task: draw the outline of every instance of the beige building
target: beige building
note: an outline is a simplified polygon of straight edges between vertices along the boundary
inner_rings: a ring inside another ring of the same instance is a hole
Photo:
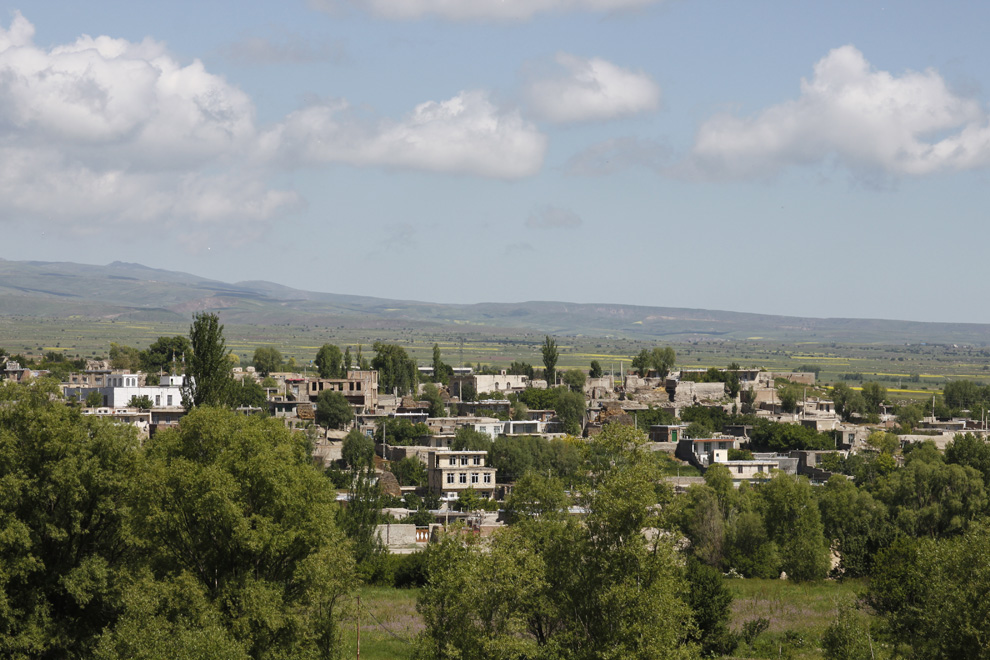
[[[360,412],[374,410],[378,403],[378,371],[373,370],[369,371],[349,371],[345,379],[325,379],[315,378],[306,380],[304,384],[306,389],[299,393],[293,392],[315,403],[320,393],[325,390],[336,391],[344,395],[348,402]]]
[[[472,487],[483,497],[492,497],[496,481],[496,468],[486,466],[487,451],[431,451],[428,456],[428,482],[430,490],[445,499],[457,499],[457,494]]]

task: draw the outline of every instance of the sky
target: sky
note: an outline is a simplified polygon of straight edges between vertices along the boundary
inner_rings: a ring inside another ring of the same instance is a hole
[[[228,281],[267,280],[307,290],[451,303],[550,300],[699,308],[789,315],[988,323],[990,136],[989,2],[616,0],[286,0],[277,4],[206,0],[7,3],[0,2],[0,256],[12,260],[131,262]]]

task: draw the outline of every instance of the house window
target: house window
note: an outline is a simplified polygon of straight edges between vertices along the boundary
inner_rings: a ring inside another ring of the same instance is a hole
[[[172,406],[173,404],[173,397],[172,395],[168,395],[167,398],[167,404],[168,406]]]
[[[480,465],[480,456],[474,456],[472,460],[473,465]]]
[[[451,457],[449,460],[449,464],[452,466],[456,466],[457,465],[457,461],[456,457]]]
[[[465,465],[464,466],[468,465],[468,458],[466,457],[462,457],[461,460],[461,465]]]
[[[475,484],[479,483],[479,474],[477,473],[471,473],[471,484]]]
[[[459,483],[462,484],[466,484],[467,482],[467,474],[465,473],[460,473],[459,476]]]
[[[743,472],[743,466],[738,466],[737,468],[737,472],[740,474],[744,473]]]
[[[484,476],[484,483],[489,484],[491,483],[491,476],[493,476],[489,473],[485,473]]]
[[[158,407],[161,405],[161,395],[156,395],[155,398],[155,406]]]
[[[452,473],[447,473],[447,477],[446,481],[449,485],[454,483],[454,474]]]

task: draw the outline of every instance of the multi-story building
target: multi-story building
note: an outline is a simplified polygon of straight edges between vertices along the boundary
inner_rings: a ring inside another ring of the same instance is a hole
[[[483,497],[492,497],[496,482],[496,468],[485,466],[487,453],[483,451],[431,451],[428,455],[428,483],[431,491],[446,499],[456,499],[460,492],[472,488]]]
[[[315,403],[320,393],[325,390],[336,391],[344,395],[350,404],[360,412],[373,411],[378,404],[378,371],[349,371],[345,379],[322,379],[318,378],[310,379],[296,385],[297,389],[301,384],[306,390],[289,390],[298,397],[308,398],[308,400]]]

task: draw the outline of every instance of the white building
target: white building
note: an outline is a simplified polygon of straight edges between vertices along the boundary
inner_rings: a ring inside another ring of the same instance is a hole
[[[470,488],[475,489],[481,497],[491,498],[496,482],[496,468],[485,466],[487,451],[436,451],[428,453],[428,483],[431,491],[440,495],[445,499],[456,499],[459,493]]]
[[[139,385],[142,378],[139,374],[113,374],[106,379],[108,385],[101,387],[66,387],[64,391],[66,398],[76,398],[84,401],[91,392],[96,391],[102,395],[101,406],[107,408],[126,408],[133,398],[147,396],[154,408],[178,407],[182,405],[182,376],[162,375],[158,386],[145,386]]]

